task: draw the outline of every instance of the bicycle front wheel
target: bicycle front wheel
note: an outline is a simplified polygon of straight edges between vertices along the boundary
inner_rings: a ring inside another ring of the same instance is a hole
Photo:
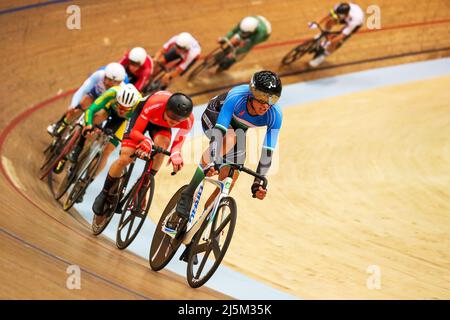
[[[92,160],[87,167],[82,173],[80,177],[72,186],[65,202],[64,201],[63,210],[68,211],[75,204],[78,199],[85,191],[93,180],[95,176],[100,163],[101,158],[101,154],[99,152]]]
[[[149,263],[152,270],[158,271],[164,268],[171,260],[177,251],[182,242],[182,238],[172,238],[167,234],[162,231],[167,217],[171,214],[173,214],[177,203],[181,197],[181,194],[187,186],[187,184],[178,190],[171,199],[167,205],[160,218],[153,236],[149,256]]]
[[[286,66],[289,65],[295,61],[300,59],[302,57],[307,53],[309,52],[314,41],[315,40],[309,40],[299,45],[290,51],[283,57],[282,61],[282,65]]]
[[[187,278],[189,285],[193,288],[197,288],[205,284],[212,276],[218,268],[226,253],[230,244],[235,227],[237,218],[237,208],[235,200],[231,197],[224,197],[220,202],[216,214],[211,222],[211,216],[204,220],[201,227],[197,232],[192,242],[189,254],[187,272]],[[195,259],[199,261],[198,267],[194,263]]]
[[[153,197],[155,186],[155,181],[153,175],[150,174],[140,178],[133,188],[122,210],[121,215],[116,234],[116,244],[119,249],[125,249],[131,244],[138,234],[144,223],[149,211]],[[146,184],[144,179],[150,179]]]

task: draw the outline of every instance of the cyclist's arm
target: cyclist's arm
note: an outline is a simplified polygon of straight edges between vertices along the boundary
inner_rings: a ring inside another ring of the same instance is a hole
[[[226,38],[230,39],[239,32],[240,26],[239,28],[239,24],[237,24],[234,28],[225,35]]]
[[[123,66],[124,66],[125,68],[128,63],[128,52],[119,60],[118,64],[119,63]]]
[[[149,67],[145,67],[143,71],[141,73],[138,80],[135,85],[136,89],[141,92],[143,88],[147,83],[150,78],[151,74],[151,68]]]
[[[77,90],[75,94],[73,95],[71,103],[71,107],[74,108],[80,103],[83,97],[93,89],[96,83],[100,80],[101,76],[101,71],[95,71],[89,78],[85,80],[81,87]]]
[[[180,129],[177,134],[172,144],[171,151],[170,151],[172,154],[178,152],[182,153],[181,152],[182,147],[187,135],[188,135],[193,125],[194,121],[194,116],[191,114],[189,118],[184,121],[183,122],[180,127]]]
[[[186,58],[180,62],[177,66],[171,73],[172,78],[176,77],[189,67],[189,66],[201,53],[201,48],[199,47],[193,47],[195,48],[191,48]]]
[[[86,111],[85,114],[85,119],[86,125],[92,125],[93,123],[94,114],[103,109],[106,109],[106,105],[112,100],[116,98],[116,91],[112,88],[103,93],[100,97],[98,97]]]
[[[145,131],[149,121],[148,117],[144,115],[145,108],[143,108],[134,125],[130,133],[130,138],[135,141],[139,143],[147,138],[144,134]]]
[[[274,113],[270,115],[272,121],[268,125],[266,134],[262,149],[260,160],[257,169],[257,173],[264,176],[267,175],[268,172],[272,163],[272,158],[277,144],[279,133],[282,123],[282,115],[279,110],[273,109]]]
[[[268,39],[269,35],[266,30],[265,28],[259,27],[255,35],[251,36],[249,40],[246,42],[244,46],[239,48],[236,50],[236,54],[242,54],[247,52],[251,50],[251,48],[260,43],[263,42]]]

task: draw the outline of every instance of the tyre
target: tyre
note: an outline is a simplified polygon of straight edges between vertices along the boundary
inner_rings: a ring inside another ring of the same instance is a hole
[[[193,288],[198,288],[205,284],[213,275],[219,266],[225,255],[231,241],[235,227],[237,218],[237,209],[235,201],[232,197],[224,197],[219,204],[216,214],[211,222],[211,217],[205,219],[193,239],[189,254],[187,272],[187,278],[189,285]],[[198,265],[194,265],[194,261],[197,255],[198,261]],[[211,257],[211,251],[213,254]]]
[[[149,211],[153,197],[155,186],[154,176],[150,174],[145,176],[150,180],[145,184],[141,181],[147,178],[141,177],[132,189],[122,210],[121,215],[116,234],[116,244],[119,249],[125,249],[131,244],[138,234],[144,223]],[[137,226],[134,230],[133,228],[134,223],[137,222]]]
[[[205,70],[209,69],[213,67],[218,63],[219,59],[221,60],[224,57],[223,52],[221,48],[218,48],[213,51],[204,59],[202,63],[197,66],[190,74],[188,78],[188,81],[192,81],[201,73]]]
[[[41,172],[40,177],[41,180],[47,176],[56,166],[73,148],[78,141],[81,134],[81,127],[76,126],[70,135],[65,139],[61,141],[60,145],[55,147],[55,150],[53,154],[44,164],[41,168]]]
[[[149,263],[152,270],[158,271],[164,268],[171,260],[177,251],[182,242],[182,238],[173,238],[168,235],[162,231],[165,222],[167,217],[175,211],[176,205],[180,198],[183,191],[187,186],[187,184],[178,190],[171,199],[167,205],[160,218],[153,236],[149,256]]]
[[[312,44],[313,46],[314,40],[307,40],[307,41],[301,44],[293,49],[284,56],[282,60],[282,65],[286,66],[289,65],[295,61],[298,60],[310,51]]]
[[[124,186],[125,179],[121,179],[119,185],[111,190],[110,191],[104,205],[103,210],[106,216],[106,218],[101,225],[97,225],[94,223],[96,215],[93,215],[92,228],[92,233],[96,236],[102,233],[107,227],[112,219],[113,216],[120,199],[120,191]]]
[[[101,153],[98,153],[92,160],[86,168],[81,174],[78,179],[73,185],[63,206],[64,211],[68,211],[75,204],[78,199],[85,191],[91,183],[95,177],[96,173],[101,161]],[[73,174],[73,176],[77,176],[77,174]]]

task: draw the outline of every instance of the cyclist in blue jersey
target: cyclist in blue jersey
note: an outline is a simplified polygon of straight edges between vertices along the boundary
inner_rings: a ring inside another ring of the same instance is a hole
[[[106,66],[100,68],[88,77],[73,96],[68,109],[58,121],[48,126],[47,130],[49,134],[53,136],[58,134],[63,131],[66,126],[75,118],[81,115],[82,111],[86,110],[93,102],[107,90],[112,87],[117,86],[123,83],[128,83],[128,77],[124,67],[120,64],[116,62],[112,62]]]
[[[240,85],[223,94],[217,96],[210,101],[202,116],[202,124],[204,132],[210,140],[209,148],[204,152],[200,163],[190,183],[181,196],[176,208],[176,212],[166,224],[168,228],[178,231],[186,226],[195,191],[205,176],[210,176],[218,174],[221,180],[228,176],[229,172],[226,162],[232,162],[243,164],[245,160],[245,134],[248,128],[267,126],[267,130],[257,171],[261,175],[265,176],[270,168],[273,154],[277,143],[279,131],[282,124],[282,113],[280,108],[276,103],[281,95],[282,87],[280,78],[274,73],[270,71],[261,71],[254,74],[249,85]],[[256,178],[251,188],[252,194],[262,201],[266,197],[267,190],[263,188],[260,180]],[[231,188],[240,174],[235,171]]]

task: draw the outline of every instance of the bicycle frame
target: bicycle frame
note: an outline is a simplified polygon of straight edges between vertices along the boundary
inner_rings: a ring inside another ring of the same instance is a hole
[[[214,218],[217,212],[220,201],[225,197],[229,195],[233,179],[228,176],[222,181],[216,179],[205,177],[205,178],[200,185],[196,195],[194,204],[189,217],[187,229],[182,242],[183,244],[188,245],[191,241],[202,224],[205,219],[209,218],[209,226],[208,231]],[[205,181],[212,184],[219,188],[220,192],[216,197],[212,203],[206,208],[203,211],[200,215],[197,215],[198,205],[199,202],[204,189]]]

